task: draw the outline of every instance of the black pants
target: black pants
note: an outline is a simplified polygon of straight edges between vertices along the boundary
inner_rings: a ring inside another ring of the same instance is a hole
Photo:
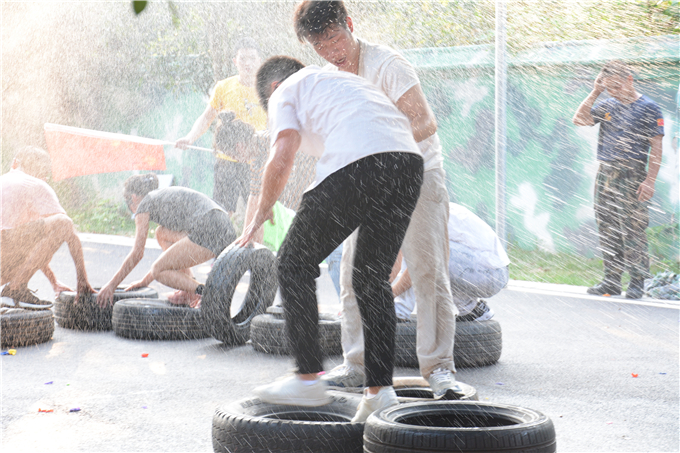
[[[237,204],[239,196],[243,197],[246,204],[248,199],[250,184],[250,168],[248,164],[244,163],[234,162],[219,158],[216,158],[214,166],[214,175],[213,200],[219,204],[226,212],[235,212],[237,208]]]
[[[355,162],[334,173],[302,197],[301,205],[278,254],[278,276],[283,302],[288,340],[301,375],[323,371],[321,348],[318,341],[318,307],[316,297],[316,278],[320,277],[319,265],[354,229],[359,229],[354,265],[353,283],[362,318],[365,341],[366,386],[392,386],[396,317],[389,277],[418,199],[423,176],[423,159],[417,154],[393,152],[372,155]]]

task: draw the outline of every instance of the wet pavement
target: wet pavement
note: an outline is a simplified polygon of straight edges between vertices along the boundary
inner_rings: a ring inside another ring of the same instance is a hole
[[[456,378],[477,388],[481,400],[516,405],[542,411],[554,421],[559,452],[679,452],[679,303],[647,299],[632,302],[620,297],[606,298],[585,295],[585,288],[512,281],[508,288],[489,300],[503,331],[503,353],[497,365],[474,369],[459,369]],[[294,365],[289,358],[258,353],[249,345],[228,348],[212,338],[188,341],[133,341],[108,332],[82,332],[56,327],[51,342],[17,349],[16,356],[2,356],[2,451],[10,452],[212,452],[211,422],[216,406],[250,396],[251,389],[288,372]],[[131,240],[93,235],[82,235],[88,273],[93,286],[104,286],[130,250]],[[324,269],[319,282],[320,310],[337,314],[340,305],[328,274]],[[75,270],[64,246],[51,262],[54,271],[62,282],[75,286]],[[139,280],[161,251],[157,246],[148,248],[145,258],[125,282]],[[47,280],[39,273],[29,284],[43,298],[54,300]],[[397,367],[396,376],[418,375],[417,370]],[[210,271],[209,264],[194,269],[200,280]],[[341,362],[340,356],[326,360],[327,370]],[[153,283],[163,297],[173,290]]]

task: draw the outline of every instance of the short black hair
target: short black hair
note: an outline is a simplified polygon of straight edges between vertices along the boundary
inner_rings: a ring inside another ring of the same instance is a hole
[[[51,165],[52,165],[50,156],[44,149],[34,146],[26,146],[19,149],[15,154],[14,159],[19,165],[23,172],[31,176],[41,179],[47,179],[51,173]]]
[[[261,54],[259,45],[253,38],[249,37],[243,37],[238,40],[234,46],[233,53],[234,57],[236,57],[238,53],[241,49],[253,49],[257,51],[258,55]]]
[[[346,21],[348,14],[343,1],[334,1],[306,0],[297,5],[294,15],[294,24],[296,33],[300,42],[304,43],[306,39],[312,36],[323,34],[330,26],[334,25],[346,27]]]
[[[275,81],[282,82],[290,76],[306,66],[298,60],[294,58],[286,56],[275,56],[266,60],[260,67],[257,72],[256,79],[256,87],[262,108],[266,111],[268,110],[268,102],[271,95],[270,88],[271,83]]]
[[[629,76],[633,75],[633,71],[629,65],[624,62],[620,60],[613,60],[606,63],[603,67],[601,71],[604,77],[618,76],[625,78]]]
[[[124,198],[129,206],[131,195],[145,196],[150,192],[157,189],[159,186],[159,180],[155,173],[147,173],[149,174],[137,175],[133,175],[126,180],[124,184]]]

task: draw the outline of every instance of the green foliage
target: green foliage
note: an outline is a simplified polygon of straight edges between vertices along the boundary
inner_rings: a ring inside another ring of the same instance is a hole
[[[647,229],[647,235],[650,254],[654,260],[662,261],[668,257],[678,257],[680,244],[680,227],[678,222],[671,224],[666,224],[653,227]]]
[[[146,7],[148,2],[146,1],[138,1],[134,0],[136,1],[132,1],[132,5],[134,13],[138,16]]]
[[[134,236],[135,230],[135,224],[127,207],[120,203],[112,200],[102,200],[80,209],[67,212],[74,222],[78,231],[84,233],[111,234],[125,236]]]

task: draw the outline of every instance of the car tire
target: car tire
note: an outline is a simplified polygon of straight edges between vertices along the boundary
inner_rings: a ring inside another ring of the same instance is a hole
[[[364,423],[351,423],[360,401],[361,397],[337,392],[329,392],[333,401],[327,405],[316,407],[307,407],[267,404],[256,398],[246,399],[218,408],[213,417],[212,429],[213,449],[216,453],[295,453],[301,452],[318,453],[359,453],[363,451],[363,436]]]
[[[9,347],[18,347],[45,343],[51,339],[55,328],[53,314],[49,309],[45,310],[33,311],[21,309],[10,309],[0,315],[0,347],[4,348]]]
[[[424,401],[435,401],[433,393],[427,380],[419,376],[411,377],[397,377],[393,378],[393,386],[400,402],[403,403]],[[457,381],[458,385],[461,387],[462,393],[456,400],[465,401],[478,401],[479,397],[476,389],[470,385]],[[445,395],[444,399],[448,398]]]
[[[204,338],[208,336],[203,324],[199,309],[175,305],[166,300],[160,299],[129,299],[117,302],[113,307],[112,324],[113,329],[116,334],[125,338],[147,340],[188,340]]]
[[[250,325],[253,318],[262,313],[273,303],[278,285],[276,277],[276,258],[270,250],[256,243],[255,247],[241,247],[233,245],[225,249],[216,260],[206,282],[201,303],[201,313],[205,328],[210,336],[229,345],[242,345],[248,341],[250,334]],[[250,281],[245,298],[237,314],[232,314],[232,299],[241,278],[250,270]]]
[[[499,359],[502,351],[502,333],[500,325],[495,319],[484,321],[476,321],[456,322],[456,329],[453,354],[456,367],[478,367],[495,364]],[[414,314],[409,321],[397,323],[395,342],[395,366],[418,368],[419,366],[416,350],[417,324],[417,318]]]
[[[105,307],[100,307],[97,303],[97,294],[90,295],[83,300],[76,302],[76,293],[72,291],[64,291],[59,294],[54,303],[54,315],[56,322],[60,327],[86,331],[103,331],[112,330],[112,321],[113,305]],[[114,304],[120,300],[149,298],[154,299],[159,297],[157,291],[148,287],[126,292],[123,288],[117,288],[114,293],[113,300]],[[94,288],[98,291],[101,288]]]
[[[402,404],[388,408],[370,415],[365,424],[364,437],[364,453],[448,452],[457,451],[473,453],[499,452],[508,453],[551,453],[556,451],[555,431],[552,421],[540,412],[515,406],[478,402],[456,401],[445,401],[441,402],[421,402]]]
[[[290,354],[285,329],[285,322],[281,307],[271,307],[267,309],[267,313],[256,316],[252,321],[250,333],[250,339],[253,347],[256,351],[271,354],[286,355]],[[319,313],[319,339],[322,351],[325,356],[342,355],[341,332],[340,318],[331,314]]]

